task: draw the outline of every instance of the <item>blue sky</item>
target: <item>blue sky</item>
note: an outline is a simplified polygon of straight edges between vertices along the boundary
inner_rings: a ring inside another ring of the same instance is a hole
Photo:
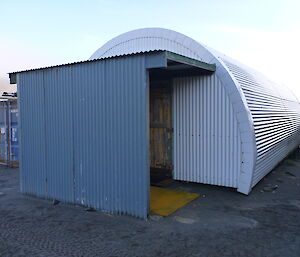
[[[296,76],[298,72],[298,61],[300,57],[300,0],[261,0],[243,1],[239,0],[179,1],[157,1],[115,0],[105,1],[99,0],[83,1],[77,0],[53,1],[27,1],[0,0],[0,87],[7,89],[8,80],[6,73],[17,70],[83,60],[88,59],[96,49],[113,37],[130,30],[146,27],[162,27],[178,31],[212,47],[266,74],[272,79],[291,87],[300,98],[300,83]]]

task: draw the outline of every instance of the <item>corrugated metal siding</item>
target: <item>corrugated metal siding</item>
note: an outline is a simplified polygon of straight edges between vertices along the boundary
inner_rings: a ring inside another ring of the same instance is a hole
[[[238,191],[248,194],[251,189],[251,179],[253,186],[292,150],[300,142],[299,117],[300,110],[298,100],[284,87],[278,87],[258,74],[238,63],[182,34],[169,30],[157,28],[148,28],[129,32],[121,35],[111,40],[95,52],[90,59],[127,54],[152,50],[166,50],[209,63],[215,63],[217,68],[215,75],[219,78],[228,97],[227,101],[231,103],[238,129],[240,133],[241,149],[241,158],[242,163],[239,175]],[[72,96],[77,102],[72,104],[72,115],[73,125],[72,129],[73,144],[77,143],[77,129],[73,120],[79,121],[76,105],[80,98],[77,93],[70,90]],[[78,202],[86,202],[87,191],[75,183],[73,197]],[[45,144],[34,140],[31,145],[34,154],[28,153],[29,159],[33,156],[43,156],[38,151],[45,148]],[[88,164],[79,162],[74,158],[80,154],[74,151],[72,156],[74,165],[73,172],[80,177],[80,167]],[[104,138],[101,142],[105,144],[107,148],[103,155],[107,156],[114,149],[114,145],[110,148],[111,143],[115,144],[114,140],[109,137],[109,139]],[[36,113],[44,110],[29,109],[29,113],[36,116],[29,121],[43,121],[44,117]],[[107,125],[95,126],[102,131],[106,131],[114,125],[113,121]],[[31,86],[37,96],[44,100],[38,89],[35,88],[37,82],[33,81]],[[107,164],[107,157],[103,157],[102,167],[117,167],[116,164]],[[134,78],[133,67],[128,67],[130,74],[121,76]],[[46,129],[40,131],[41,128],[37,127],[37,136],[42,136]],[[24,94],[30,102],[35,103],[39,100],[32,100],[30,95]],[[102,87],[104,94],[111,92],[106,87]],[[52,122],[53,118],[47,118],[43,124]],[[217,181],[218,179],[206,178],[206,181]],[[107,118],[104,113],[98,121]],[[137,101],[132,93],[130,100]],[[186,146],[192,147],[190,142],[186,142]],[[111,111],[115,113],[114,107],[109,107]],[[128,104],[125,97],[121,100]],[[34,166],[33,172],[39,169]],[[28,183],[36,183],[29,179]],[[185,105],[190,106],[187,100]],[[100,107],[106,106],[98,103]],[[32,125],[28,124],[26,130]],[[216,182],[203,182],[207,184]],[[91,110],[86,107],[86,112]],[[118,78],[112,76],[112,80]],[[217,174],[215,168],[213,174]],[[233,182],[225,182],[233,185]],[[101,98],[98,94],[96,99]],[[89,94],[90,99],[94,97]],[[103,190],[107,192],[104,185]],[[76,80],[71,83],[76,84]],[[121,99],[116,99],[117,103]],[[185,157],[187,161],[190,157]]]
[[[206,76],[187,78],[179,78],[174,80],[173,92],[174,92],[173,104],[174,110],[174,178],[180,180],[205,183],[233,187],[237,187],[241,163],[241,144],[240,135],[236,118],[234,114],[232,106],[224,88],[215,74],[210,76]]]
[[[21,190],[22,192],[42,197],[48,197],[47,190],[45,156],[46,153],[45,148],[45,115],[43,73],[41,72],[30,72],[19,75],[18,85],[19,117],[20,139],[19,137],[20,145],[20,176]]]
[[[148,106],[147,75],[145,67],[145,57],[140,55],[81,64],[19,74],[18,86],[20,103],[21,137],[21,152],[22,156],[21,171],[21,178],[22,192],[52,199],[58,199],[66,202],[77,203],[103,210],[116,213],[124,213],[145,218],[148,212],[149,169],[148,158]]]
[[[91,56],[90,60],[97,58],[108,57],[147,51],[152,50],[165,50],[179,54],[202,61],[216,64],[216,68],[215,75],[221,80],[225,90],[232,105],[233,111],[235,115],[240,133],[242,154],[241,159],[242,164],[240,168],[239,178],[237,190],[247,195],[250,192],[253,169],[256,157],[256,152],[254,130],[252,126],[253,122],[246,103],[246,100],[240,87],[235,81],[233,77],[224,64],[218,57],[223,55],[214,51],[192,39],[180,33],[170,30],[159,28],[146,28],[130,31],[120,35],[109,41],[100,48]]]
[[[246,70],[238,66],[227,60],[223,60],[240,85],[244,93],[253,119],[255,132],[257,152],[257,158],[254,171],[252,185],[253,186],[269,172],[300,143],[299,139],[300,127],[300,107],[298,101],[288,90],[281,88],[272,83],[250,70]]]
[[[133,53],[151,50],[166,50],[209,63],[215,63],[217,68],[215,74],[222,82],[232,104],[237,121],[239,130],[241,132],[242,152],[242,163],[238,187],[238,191],[248,194],[252,187],[292,150],[300,143],[299,138],[300,133],[299,128],[299,116],[300,110],[298,101],[290,91],[283,86],[277,86],[258,73],[233,60],[214,50],[207,47],[184,35],[174,31],[158,28],[147,28],[143,29],[135,30],[120,35],[107,42],[92,55],[90,59]]]
[[[45,137],[45,158],[46,176],[47,180],[46,184],[47,192],[47,196],[56,199],[69,202],[72,202],[74,198],[73,180],[77,180],[73,176],[73,137],[72,110],[73,108],[71,95],[73,90],[77,90],[71,76],[73,68],[67,67],[61,69],[57,68],[45,70],[43,73],[44,101]]]

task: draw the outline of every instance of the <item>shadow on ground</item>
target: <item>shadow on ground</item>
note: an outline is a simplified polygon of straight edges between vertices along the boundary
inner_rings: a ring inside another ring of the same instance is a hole
[[[83,207],[62,204],[54,205],[48,201],[22,195],[19,191],[18,169],[0,168],[0,256],[150,256],[205,256],[209,257],[218,256],[278,256],[295,257],[300,255],[300,148],[293,153],[258,184],[249,196],[245,196],[231,189],[200,184],[176,182],[169,187],[202,194],[199,198],[167,218],[152,216],[148,221],[140,220],[125,216],[115,216],[99,212],[89,212]]]

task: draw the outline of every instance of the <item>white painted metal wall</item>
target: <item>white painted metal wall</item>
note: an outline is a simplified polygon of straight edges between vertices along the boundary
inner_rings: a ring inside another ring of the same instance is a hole
[[[119,35],[106,43],[93,54],[90,59],[94,59],[154,50],[167,50],[185,56],[216,65],[215,76],[221,81],[224,92],[232,106],[233,114],[237,122],[237,129],[240,133],[240,155],[236,155],[236,149],[230,159],[240,159],[240,168],[236,184],[226,177],[222,181],[228,181],[222,185],[236,185],[238,191],[248,195],[252,188],[256,184],[296,147],[300,144],[300,104],[291,91],[268,80],[261,74],[186,36],[180,33],[170,30],[159,28],[147,28],[132,31]],[[194,154],[193,158],[186,152],[185,157],[189,162],[181,161],[182,178],[189,178],[192,182],[192,176],[200,178],[199,182],[214,184],[220,184],[221,178],[216,179],[216,174],[223,177],[229,170],[223,173],[217,173],[217,169],[207,164],[206,168],[211,170],[205,172],[212,172],[211,177],[203,174],[188,166],[191,161],[195,166],[200,161],[195,159],[199,157]],[[187,107],[191,104],[186,98],[184,108],[189,108],[192,112],[192,107]],[[182,147],[197,147],[187,141]],[[188,122],[191,114],[187,111],[185,115]],[[201,145],[199,141],[196,151],[201,151]],[[224,163],[226,160],[221,156],[218,162]],[[211,115],[202,116],[207,119],[211,119]],[[207,149],[211,149],[211,145],[207,144]],[[179,177],[179,169],[175,172]],[[187,148],[183,148],[182,152],[187,151]],[[213,155],[208,158],[216,159]],[[208,163],[208,161],[203,159],[203,162]],[[216,107],[220,104],[215,102]]]
[[[223,61],[240,85],[247,100],[247,104],[252,116],[255,133],[257,153],[257,156],[252,179],[252,186],[254,186],[300,143],[300,110],[299,102],[289,89],[279,86],[263,77],[255,71],[241,64],[237,65],[238,64],[227,57],[223,57]]]
[[[232,187],[237,187],[238,183],[239,173],[241,166],[241,144],[240,135],[231,103],[222,83],[215,75],[197,77],[179,78],[173,81],[174,138],[174,178],[178,180],[197,182]]]

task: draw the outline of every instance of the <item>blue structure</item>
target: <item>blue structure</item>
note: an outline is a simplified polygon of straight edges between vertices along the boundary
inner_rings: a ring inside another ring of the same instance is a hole
[[[6,163],[8,156],[7,152],[8,148],[7,123],[7,102],[5,101],[1,101],[0,104],[0,128],[1,126],[0,135],[0,159],[2,163]]]
[[[51,199],[56,199],[67,202],[80,204],[112,212],[124,213],[144,218],[148,215],[149,201],[149,171],[148,148],[149,144],[148,111],[148,69],[159,68],[168,69],[169,54],[163,51],[159,51],[95,61],[90,61],[17,73],[17,79],[20,109],[21,151],[21,192]],[[201,70],[202,63],[198,62],[197,70]],[[179,56],[173,55],[173,59],[180,59]],[[188,67],[186,63],[181,63],[182,67]]]
[[[179,33],[163,29],[151,28],[129,32],[112,39],[94,53],[89,61],[11,73],[10,80],[18,85],[20,144],[21,191],[27,194],[79,204],[114,213],[122,213],[144,218],[149,214],[149,195],[150,175],[163,174],[174,179],[236,188],[241,193],[248,194],[255,185],[296,147],[300,144],[300,104],[290,91],[275,84],[257,72]]]
[[[18,131],[18,114],[17,99],[11,99],[3,97],[2,101],[0,101],[0,162],[9,166],[14,167],[18,166],[19,162],[19,154]]]

